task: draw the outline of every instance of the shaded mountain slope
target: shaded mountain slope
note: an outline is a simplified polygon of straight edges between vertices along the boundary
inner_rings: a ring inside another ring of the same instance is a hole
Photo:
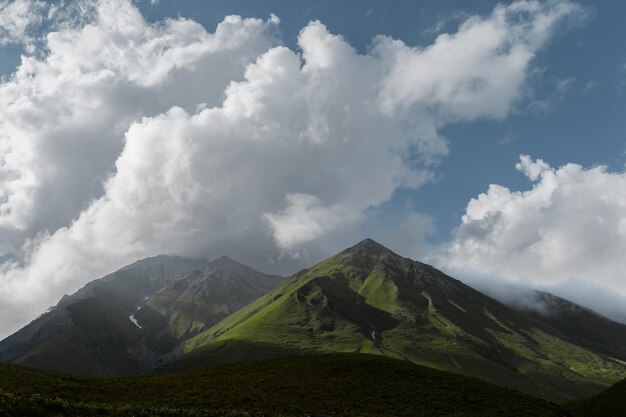
[[[174,355],[179,344],[195,332],[207,328],[237,309],[268,291],[280,278],[259,273],[228,258],[222,258],[210,263],[202,259],[191,259],[169,256],[159,256],[134,263],[87,285],[71,296],[66,296],[51,310],[0,343],[0,360],[45,369],[81,375],[106,376],[135,375],[143,373]],[[186,331],[179,331],[184,325]]]
[[[357,354],[334,354],[224,365],[189,372],[146,377],[90,379],[57,375],[16,366],[0,365],[0,416],[7,415],[100,415],[119,416],[140,415],[161,416],[300,417],[308,413],[342,417],[446,417],[495,417],[564,417],[568,415],[553,404],[472,378],[436,370],[389,358]]]
[[[535,296],[533,302],[535,308],[531,309],[526,306],[512,306],[523,313],[531,316],[537,320],[545,323],[556,329],[582,345],[601,353],[626,361],[626,326],[611,320],[593,311],[567,300],[543,291],[535,291]]]
[[[306,270],[299,272],[269,293],[183,344],[187,355],[165,366],[165,370],[190,368],[216,362],[318,352],[365,352],[399,358],[435,368],[481,377],[486,380],[546,398],[564,400],[596,393],[626,375],[626,367],[620,359],[606,353],[607,349],[594,349],[541,320],[508,307],[429,266],[397,255],[372,240],[366,240]]]
[[[626,380],[622,380],[604,391],[592,397],[576,400],[564,405],[564,408],[568,410],[578,417],[614,417],[626,415]]]
[[[196,270],[176,279],[145,301],[134,315],[144,334],[154,341],[153,346],[157,351],[168,352],[175,348],[181,340],[185,340],[214,325],[222,319],[269,291],[285,278],[263,274],[225,256],[214,260],[202,270]]]

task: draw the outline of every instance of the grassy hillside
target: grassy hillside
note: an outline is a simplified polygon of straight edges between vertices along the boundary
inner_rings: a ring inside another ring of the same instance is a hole
[[[576,400],[564,405],[564,408],[568,409],[577,417],[613,417],[626,415],[626,379],[615,384],[606,390],[595,396],[588,398]]]
[[[0,365],[0,416],[31,415],[102,416],[299,416],[310,413],[341,417],[481,416],[537,417],[568,416],[558,406],[472,378],[444,372],[380,356],[353,354],[332,354],[223,365],[184,373],[115,379],[107,378],[90,379],[57,375],[11,365]]]
[[[146,299],[134,315],[144,334],[154,341],[155,350],[165,353],[172,349],[181,341],[187,339],[219,322],[223,318],[269,291],[282,281],[283,277],[264,274],[224,256],[213,261],[203,270],[197,270],[178,278],[150,297]]]
[[[406,360],[438,369],[481,377],[491,382],[557,401],[592,395],[626,376],[626,365],[620,358],[606,354],[609,350],[597,350],[546,323],[510,308],[429,266],[399,256],[371,240],[366,241],[295,275],[269,293],[183,344],[188,355],[168,365],[167,369],[188,369],[210,363],[305,353],[352,352],[372,353]]]

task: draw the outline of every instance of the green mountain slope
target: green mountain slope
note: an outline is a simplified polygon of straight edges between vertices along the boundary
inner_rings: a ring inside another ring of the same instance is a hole
[[[187,355],[165,366],[165,370],[189,368],[219,362],[317,352],[363,352],[398,358],[439,369],[480,377],[492,382],[558,401],[594,394],[626,375],[626,366],[621,360],[601,349],[595,349],[575,338],[543,321],[512,309],[429,266],[397,255],[373,241],[367,240],[345,251],[295,275],[269,293],[183,344]]]
[[[214,325],[224,318],[272,289],[285,278],[279,276],[263,274],[225,256],[212,261],[204,270],[196,270],[178,278],[150,297],[140,306],[134,316],[143,333],[153,341],[152,346],[156,351],[167,353],[176,347],[179,343]]]
[[[139,261],[101,279],[91,282],[72,296],[66,296],[51,310],[0,343],[0,360],[45,369],[80,375],[99,376],[140,375],[168,358],[175,356],[180,343],[200,331],[208,328],[232,312],[265,293],[279,282],[282,278],[260,273],[225,257],[209,263],[202,259],[191,259],[169,256],[160,256]]]
[[[84,378],[56,375],[17,366],[0,365],[0,416],[28,415],[33,416],[65,415],[84,416],[201,416],[260,417],[265,416],[302,417],[306,412],[337,417],[446,417],[488,417],[492,416],[523,417],[564,417],[568,414],[555,405],[472,378],[423,367],[406,362],[378,356],[351,354],[333,354],[224,365],[185,373],[131,378]]]

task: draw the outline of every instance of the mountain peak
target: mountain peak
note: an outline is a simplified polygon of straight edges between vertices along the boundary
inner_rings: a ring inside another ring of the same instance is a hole
[[[348,254],[364,253],[372,255],[376,255],[389,254],[395,255],[395,253],[386,247],[381,244],[370,238],[366,238],[353,246],[345,250],[343,253]]]
[[[124,271],[142,269],[150,269],[162,267],[166,267],[175,268],[185,264],[195,264],[196,268],[200,268],[207,264],[207,260],[200,258],[187,258],[182,256],[161,254],[159,255],[143,258],[121,268],[119,271]],[[187,267],[182,269],[188,269]]]
[[[219,257],[210,262],[212,263],[239,263],[227,255],[223,255]]]
[[[366,238],[350,248],[351,249],[356,249],[377,250],[385,250],[389,251],[390,250],[381,244],[370,238]]]
[[[224,255],[210,262],[207,268],[208,271],[212,272],[219,271],[227,273],[234,273],[234,272],[248,276],[255,277],[266,277],[263,279],[269,279],[273,282],[274,279],[282,280],[282,277],[275,275],[271,275],[260,272],[238,261],[233,259],[228,256]]]
[[[224,255],[217,258],[210,262],[210,266],[211,266],[217,269],[222,269],[229,270],[235,268],[240,268],[244,267],[244,268],[248,269],[249,267],[229,257],[229,256]]]

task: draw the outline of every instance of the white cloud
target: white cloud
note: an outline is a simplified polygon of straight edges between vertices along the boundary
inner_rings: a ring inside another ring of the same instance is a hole
[[[0,86],[0,154],[0,252],[13,252],[17,262],[3,264],[0,276],[0,318],[0,333],[15,329],[61,296],[87,281],[141,257],[161,253],[214,256],[227,253],[255,266],[284,272],[317,259],[349,243],[400,187],[418,187],[431,178],[436,161],[447,153],[447,143],[438,130],[449,121],[504,117],[521,93],[530,61],[561,19],[580,10],[569,2],[519,2],[497,7],[491,16],[470,18],[455,35],[442,36],[428,48],[415,48],[385,37],[376,39],[369,53],[360,56],[342,37],[329,33],[321,22],[310,22],[298,36],[301,54],[277,45],[275,16],[265,21],[228,16],[212,34],[191,20],[177,19],[148,24],[128,0],[101,0],[48,35],[45,54],[24,58],[15,75]],[[410,211],[396,217],[427,231],[433,226],[430,219]],[[382,237],[399,245],[420,242],[425,231]],[[387,228],[400,231],[398,223]]]
[[[520,162],[516,164],[515,168],[522,173],[532,181],[535,181],[540,178],[542,174],[546,172],[552,170],[550,166],[542,160],[540,159],[533,161],[531,157],[527,155],[520,155]]]
[[[0,2],[0,45],[13,44],[21,44],[29,48],[34,48],[32,44],[34,37],[32,33],[43,22],[44,18],[47,13],[48,7],[45,2],[38,0],[5,0]]]
[[[0,251],[15,251],[22,239],[69,224],[92,200],[102,194],[102,184],[113,171],[115,161],[124,147],[123,136],[130,124],[143,116],[159,114],[174,105],[194,109],[199,102],[218,104],[229,81],[243,77],[245,66],[274,44],[273,32],[276,22],[228,17],[210,34],[196,22],[182,19],[170,20],[154,25],[147,24],[136,10],[126,1],[102,1],[90,24],[49,34],[46,58],[25,57],[12,79],[0,85],[0,152],[3,162],[0,168]]]
[[[517,169],[524,173],[532,183],[531,190],[515,192],[498,185],[490,185],[488,191],[470,201],[452,242],[437,262],[445,268],[471,281],[483,281],[482,288],[489,287],[485,282],[503,281],[551,290],[614,317],[625,317],[626,309],[599,296],[599,288],[607,289],[622,297],[626,295],[626,220],[626,172],[609,172],[605,166],[587,168],[571,163],[555,169],[543,161],[521,156]],[[570,285],[575,282],[586,285]]]
[[[448,120],[468,120],[485,116],[499,118],[506,116],[524,84],[528,70],[528,64],[539,48],[552,33],[553,27],[566,16],[580,16],[584,14],[581,8],[574,3],[558,1],[539,2],[535,1],[519,1],[507,6],[497,5],[488,20],[470,16],[460,27],[456,34],[443,34],[437,37],[433,45],[423,48],[409,48],[400,42],[384,38],[379,39],[381,54],[390,54],[389,60],[393,62],[381,93],[383,104],[390,112],[415,107],[425,107]]]
[[[271,225],[277,244],[284,249],[290,249],[297,245],[320,237],[345,223],[351,223],[361,217],[361,213],[338,204],[329,207],[322,205],[321,201],[318,196],[307,194],[288,194],[286,197],[287,207],[279,213],[266,213],[265,217]]]

